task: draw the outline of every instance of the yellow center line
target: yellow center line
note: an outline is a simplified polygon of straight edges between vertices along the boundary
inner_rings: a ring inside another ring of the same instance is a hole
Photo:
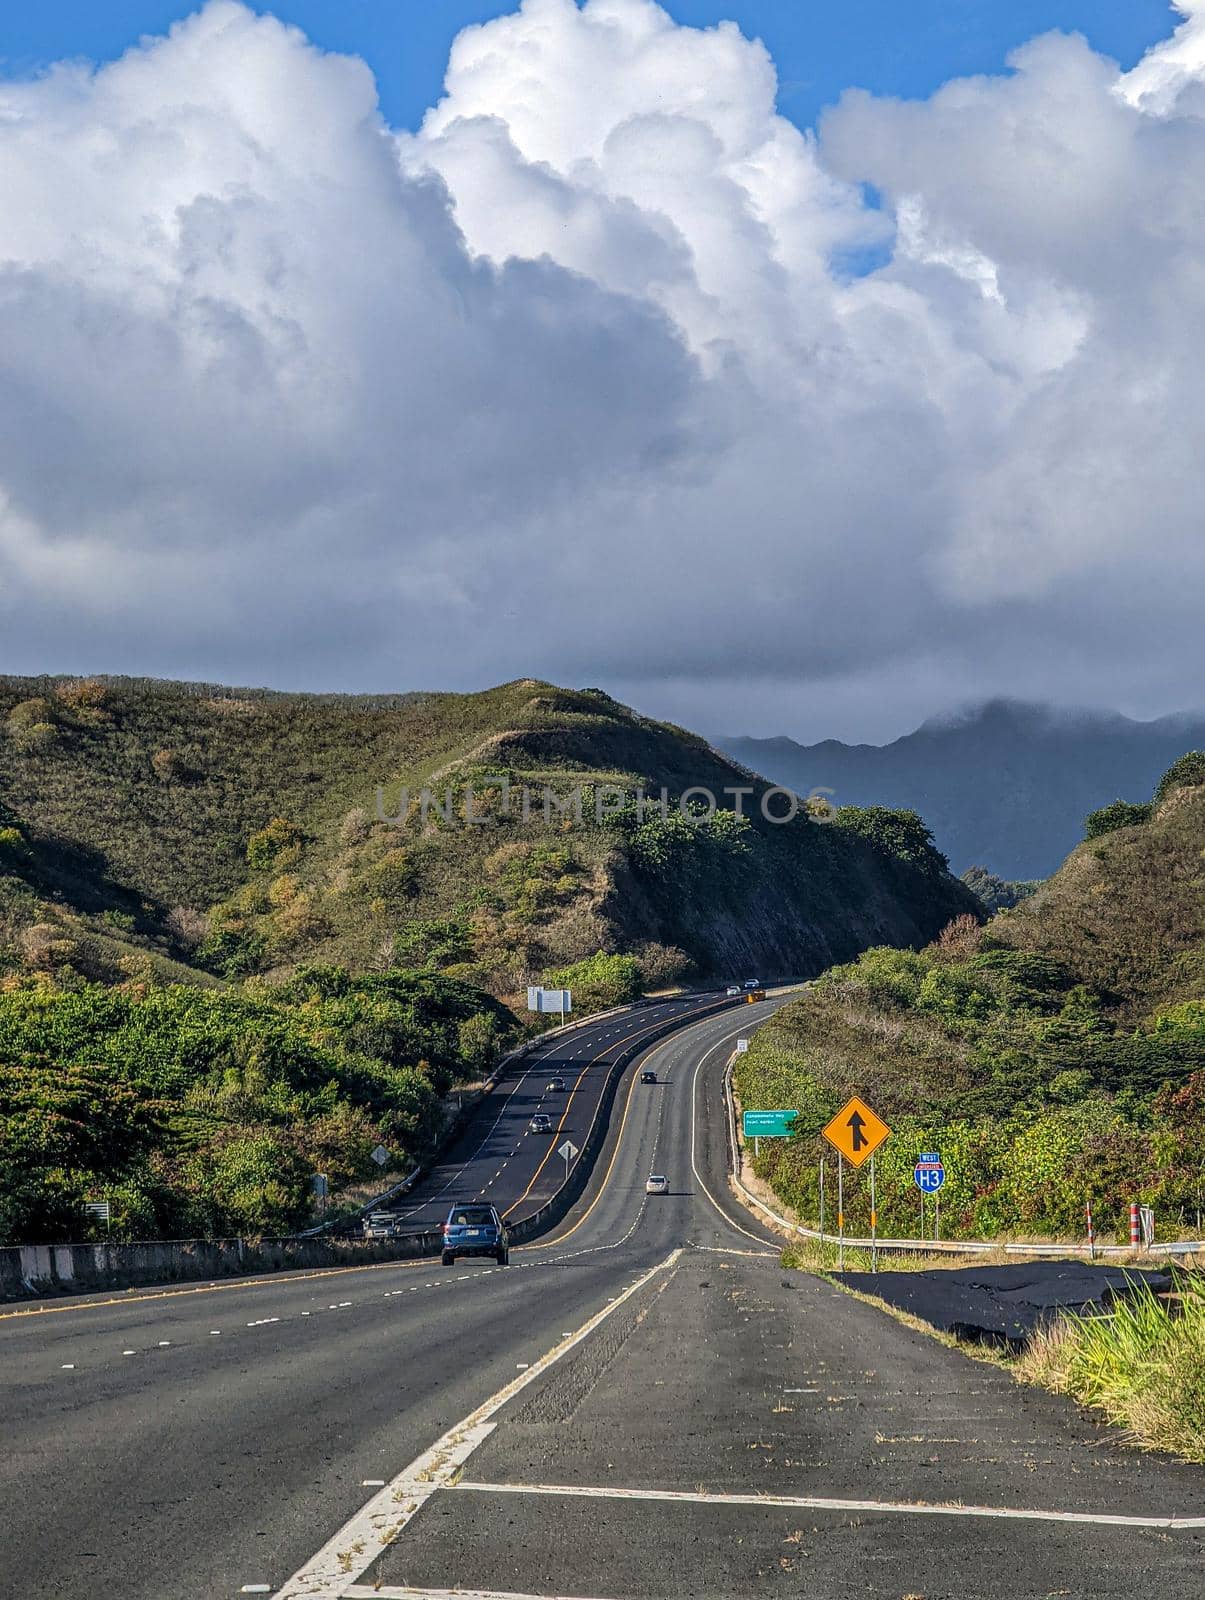
[[[645,1033],[655,1031],[666,1019],[662,1019],[659,1023],[642,1027],[625,1036],[592,1059],[583,1070],[567,1101],[559,1124],[545,1155],[524,1192],[502,1213],[505,1220],[529,1195],[555,1150],[555,1141],[563,1130],[573,1100],[590,1067],[599,1063],[608,1055],[621,1051],[625,1045]]]

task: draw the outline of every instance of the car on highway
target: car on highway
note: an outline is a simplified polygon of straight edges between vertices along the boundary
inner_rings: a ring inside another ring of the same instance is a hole
[[[549,1080],[546,1086],[546,1092],[560,1092],[565,1090],[565,1079],[559,1075]]]
[[[491,1256],[502,1266],[509,1265],[509,1236],[496,1207],[488,1204],[471,1204],[452,1207],[442,1229],[441,1263],[446,1266],[452,1265],[458,1256]]]
[[[745,979],[742,987],[744,991],[753,991],[760,990],[763,986],[761,980],[756,978]]]
[[[656,1084],[658,1080],[655,1071],[651,1069],[643,1069],[640,1074],[640,1082],[643,1084]]]
[[[742,987],[738,984],[729,984],[726,989],[726,997],[739,996],[742,992]]]
[[[549,1115],[542,1113],[535,1113],[529,1123],[529,1130],[533,1133],[548,1133],[553,1131],[553,1121]]]
[[[366,1217],[363,1224],[363,1235],[365,1239],[382,1239],[392,1237],[398,1230],[399,1218],[392,1212],[375,1212]]]
[[[655,1194],[660,1195],[669,1193],[669,1184],[666,1176],[657,1174],[650,1174],[645,1186],[646,1194]]]

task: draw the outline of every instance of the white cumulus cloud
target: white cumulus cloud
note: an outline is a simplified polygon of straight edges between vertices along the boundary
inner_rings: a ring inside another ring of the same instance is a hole
[[[212,0],[197,15],[100,70],[66,64],[31,82],[0,82],[0,620],[10,669],[153,671],[320,687],[464,686],[529,673],[602,684],[698,726],[878,733],[972,693],[1037,694],[1156,712],[1195,698],[1201,671],[1203,381],[1194,336],[1204,307],[1205,0],[1183,0],[1179,30],[1126,76],[1079,38],[1052,34],[1024,46],[1000,75],[959,81],[916,103],[848,93],[812,136],[777,113],[774,62],[733,24],[686,29],[649,0],[534,0],[457,38],[442,96],[413,135],[382,123],[369,69],[229,0]]]

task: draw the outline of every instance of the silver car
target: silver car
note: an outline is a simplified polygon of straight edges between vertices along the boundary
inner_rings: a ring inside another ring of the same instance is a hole
[[[646,1194],[653,1194],[662,1195],[669,1193],[669,1183],[667,1177],[663,1175],[651,1174],[648,1179],[645,1186]]]

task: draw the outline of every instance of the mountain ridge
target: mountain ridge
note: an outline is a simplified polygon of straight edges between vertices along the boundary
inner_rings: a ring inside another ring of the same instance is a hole
[[[879,804],[918,810],[932,828],[936,842],[959,873],[979,864],[1007,879],[1036,879],[1051,874],[1082,836],[1085,815],[1114,799],[1143,800],[1163,772],[1186,748],[1205,743],[1205,712],[1179,712],[1142,722],[1114,712],[997,698],[929,718],[913,731],[884,745],[852,744],[830,739],[806,746],[786,736],[762,739],[728,735],[714,741],[719,749],[754,770],[803,794],[830,788],[835,804]]]

